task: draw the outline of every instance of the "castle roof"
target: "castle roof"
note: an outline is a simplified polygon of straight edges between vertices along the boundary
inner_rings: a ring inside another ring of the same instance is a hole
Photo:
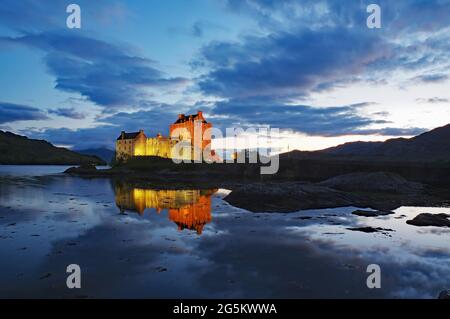
[[[139,132],[133,132],[129,133],[123,132],[124,133],[120,135],[117,139],[117,140],[128,139],[134,139],[141,133]]]
[[[191,121],[200,120],[204,123],[207,123],[207,121],[205,120],[201,111],[197,111],[199,112],[197,114],[189,115],[181,114],[179,115],[177,121],[173,123],[176,124],[178,124],[187,122]]]

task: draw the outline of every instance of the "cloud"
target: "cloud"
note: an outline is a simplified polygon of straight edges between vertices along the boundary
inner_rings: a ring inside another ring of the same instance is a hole
[[[447,81],[449,78],[450,77],[446,74],[424,74],[426,75],[421,75],[414,78],[413,77],[413,82],[418,83],[427,83],[425,84],[434,83],[441,83]]]
[[[362,115],[362,109],[373,103],[358,103],[351,105],[323,107],[317,107],[305,105],[277,103],[277,101],[269,101],[264,98],[234,100],[218,102],[210,113],[220,116],[218,125],[223,128],[236,126],[238,125],[247,127],[257,125],[265,126],[266,125],[284,130],[293,130],[311,135],[331,136],[353,134],[356,130],[360,130],[368,125],[379,124],[387,124],[388,122],[382,119],[373,119],[367,116]]]
[[[44,62],[49,73],[55,77],[55,88],[61,91],[78,94],[103,108],[104,112],[113,112],[123,107],[132,108],[150,96],[156,91],[160,93],[187,83],[187,79],[169,76],[158,68],[155,61],[142,56],[132,50],[128,44],[110,42],[98,39],[87,30],[110,23],[110,19],[122,19],[130,15],[128,10],[121,2],[104,0],[94,1],[80,0],[77,4],[81,6],[83,21],[83,30],[68,30],[65,24],[66,8],[69,3],[63,0],[56,0],[51,3],[27,0],[21,1],[5,0],[0,3],[0,24],[13,32],[8,36],[0,36],[0,44],[7,45],[23,45],[44,51]]]
[[[154,67],[154,61],[135,55],[119,46],[78,34],[63,32],[45,32],[47,33],[28,34],[13,38],[3,38],[3,41],[26,45],[43,50],[46,54],[44,60],[49,72],[56,77],[56,88],[63,91],[79,94],[91,101],[111,111],[124,106],[132,107],[149,96],[145,89],[161,89],[187,83],[187,79],[166,77],[164,73]]]
[[[341,28],[327,28],[319,30],[303,30],[295,32],[282,32],[263,37],[246,37],[242,43],[213,43],[203,48],[201,55],[204,64],[212,70],[199,80],[199,88],[204,94],[238,98],[257,96],[289,95],[294,94],[302,95],[319,88],[321,84],[333,82],[362,73],[367,66],[391,55],[389,48],[375,35],[360,31]]]
[[[0,100],[0,124],[8,123],[13,122],[19,121],[38,120],[44,120],[48,118],[40,109],[31,106],[2,102]]]
[[[366,129],[356,130],[352,133],[354,134],[363,135],[372,135],[393,136],[415,136],[423,133],[427,131],[428,130],[424,128],[414,127],[404,128],[388,127],[384,127],[386,128],[374,129]]]
[[[383,28],[379,30],[369,30],[366,25],[367,14],[366,7],[369,3],[330,0],[326,1],[308,0],[303,1],[285,0],[281,1],[267,0],[227,0],[227,5],[232,11],[241,14],[246,13],[260,21],[261,35],[244,37],[235,43],[215,41],[203,48],[198,59],[194,61],[193,66],[203,66],[210,69],[199,80],[199,88],[203,93],[229,98],[239,98],[260,95],[280,95],[293,94],[304,95],[313,91],[317,92],[350,85],[356,82],[374,83],[391,79],[394,72],[417,70],[425,75],[415,78],[416,82],[436,83],[448,80],[448,74],[430,74],[430,67],[441,70],[450,69],[448,38],[445,28],[449,28],[450,1],[377,1],[382,9]]]
[[[81,120],[86,118],[86,116],[84,113],[78,112],[74,109],[76,108],[60,108],[53,110],[49,110],[48,113],[63,117],[67,117],[68,118]]]
[[[366,1],[316,0],[226,0],[225,3],[230,10],[241,14],[246,13],[256,18],[261,27],[272,28],[281,28],[299,24],[313,28],[324,26],[365,26],[368,15],[365,7],[374,2]],[[429,32],[439,30],[448,26],[448,16],[450,16],[450,2],[445,0],[407,0],[401,1],[379,0],[375,2],[382,8],[382,17],[383,29],[390,33],[404,33]]]
[[[443,72],[449,68],[447,37],[442,31],[449,26],[445,13],[450,11],[450,1],[399,1],[394,3],[383,0],[379,2],[382,9],[383,28],[379,30],[368,30],[366,24],[367,14],[366,7],[369,3],[356,2],[306,0],[301,2],[292,0],[227,0],[226,4],[230,10],[239,14],[248,14],[257,20],[262,31],[250,36],[244,36],[234,42],[215,41],[203,47],[198,57],[192,63],[193,67],[206,70],[198,80],[198,88],[203,94],[221,99],[211,112],[226,118],[226,123],[251,123],[268,124],[274,127],[287,128],[308,134],[328,136],[348,134],[374,134],[395,136],[412,135],[423,132],[423,128],[414,127],[408,128],[387,127],[378,129],[371,129],[390,123],[382,119],[388,114],[363,114],[357,105],[320,108],[295,103],[296,98],[307,99],[310,94],[350,86],[360,81],[367,84],[388,83],[400,72],[413,70],[423,74],[407,84],[414,84],[418,82],[439,83],[447,80],[449,76]],[[429,71],[433,68],[442,72]]]

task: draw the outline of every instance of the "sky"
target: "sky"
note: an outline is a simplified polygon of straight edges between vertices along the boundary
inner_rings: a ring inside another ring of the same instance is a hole
[[[169,0],[165,1],[151,0],[70,0],[1,0],[0,8],[0,129],[35,138],[48,140],[56,145],[77,149],[104,147],[113,148],[115,139],[122,130],[133,131],[144,129],[148,136],[160,133],[167,135],[169,126],[180,113],[190,114],[202,109],[206,118],[225,133],[225,127],[272,127],[281,131],[278,141],[280,150],[316,150],[351,141],[377,141],[398,137],[410,137],[450,122],[450,0],[369,0]],[[66,7],[73,2],[81,7],[81,29],[68,29]],[[367,6],[375,2],[381,9],[381,28],[367,28]]]

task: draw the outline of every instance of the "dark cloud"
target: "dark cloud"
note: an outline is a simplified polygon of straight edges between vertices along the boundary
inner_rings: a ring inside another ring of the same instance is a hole
[[[367,116],[361,115],[362,109],[373,103],[360,103],[344,106],[318,107],[294,104],[288,105],[274,101],[264,101],[264,98],[253,99],[233,100],[222,102],[218,102],[212,112],[212,114],[222,116],[217,124],[222,128],[240,125],[241,126],[266,125],[284,130],[290,129],[312,135],[330,136],[352,134],[355,130],[360,130],[366,126],[374,124],[385,124],[389,122],[381,119],[373,119]]]
[[[44,120],[48,118],[40,109],[33,107],[25,105],[16,104],[3,102],[0,101],[0,124],[8,123],[13,122],[19,121],[36,120]]]
[[[231,10],[240,14],[249,14],[260,22],[260,27],[266,30],[265,36],[243,38],[240,43],[217,42],[205,47],[202,52],[200,60],[193,64],[207,66],[211,69],[200,81],[199,87],[204,93],[218,95],[229,98],[267,94],[271,96],[277,94],[281,95],[295,91],[300,95],[306,92],[327,90],[361,81],[370,83],[384,81],[389,75],[397,70],[421,70],[429,66],[440,67],[448,65],[449,55],[448,40],[446,34],[440,31],[449,26],[450,1],[427,1],[419,0],[393,1],[381,0],[377,2],[382,10],[382,30],[369,30],[366,25],[367,15],[366,8],[372,1],[307,0],[227,0],[226,4]],[[429,83],[447,80],[447,75],[443,74],[424,75],[421,80]],[[419,37],[419,33],[428,35]]]
[[[49,110],[49,113],[52,114],[63,117],[65,117],[73,119],[78,119],[78,120],[87,118],[86,117],[86,115],[84,113],[78,112],[74,109],[76,108],[60,108],[53,110]]]
[[[0,3],[0,25],[14,31],[12,36],[0,36],[0,43],[12,45],[21,44],[44,51],[44,62],[48,70],[55,78],[55,88],[62,91],[78,94],[104,108],[105,112],[117,110],[122,107],[132,108],[148,97],[152,90],[168,89],[186,82],[183,78],[168,76],[158,69],[154,61],[135,53],[124,44],[115,44],[95,38],[83,30],[95,27],[95,22],[90,21],[104,20],[104,16],[116,16],[127,10],[118,3],[104,0],[94,1],[81,0],[76,3],[81,6],[84,24],[81,30],[67,30],[66,23],[66,7],[70,2],[64,0],[46,1],[36,1],[26,0],[22,1],[4,0]]]
[[[46,54],[44,59],[50,73],[56,77],[56,88],[63,91],[80,94],[96,104],[112,110],[125,106],[132,107],[146,98],[145,88],[162,88],[185,83],[185,79],[167,77],[159,70],[152,66],[153,61],[133,54],[121,47],[103,41],[73,33],[63,32],[59,33],[48,33],[28,34],[14,38],[2,38],[7,41],[26,45],[43,50]]]
[[[389,48],[377,36],[356,30],[350,30],[342,28],[327,28],[319,30],[302,30],[297,32],[272,34],[266,37],[246,37],[242,43],[213,43],[205,47],[202,52],[203,62],[212,70],[199,80],[199,88],[203,93],[228,97],[240,98],[265,95],[267,96],[297,94],[305,94],[311,90],[318,89],[321,84],[339,80],[362,73],[368,65],[391,55]]]
[[[448,64],[448,47],[441,30],[449,25],[446,13],[450,13],[450,1],[382,1],[376,2],[381,6],[383,26],[381,30],[369,30],[366,25],[367,14],[366,7],[373,2],[360,1],[348,2],[333,0],[324,1],[264,0],[227,0],[228,8],[240,14],[246,13],[256,18],[264,32],[259,35],[243,37],[234,43],[216,41],[202,48],[198,59],[193,62],[194,67],[205,68],[206,72],[198,81],[198,88],[203,94],[222,97],[224,102],[218,102],[212,113],[226,117],[226,124],[256,123],[291,129],[309,134],[329,136],[347,134],[413,135],[423,132],[423,128],[401,128],[389,127],[378,129],[367,129],[375,124],[385,125],[390,122],[373,118],[386,118],[383,114],[362,115],[358,110],[358,105],[323,108],[292,104],[293,97],[307,98],[311,92],[320,92],[348,86],[361,81],[368,84],[387,83],[393,73],[406,70],[420,71],[424,74],[408,84],[421,82],[434,83],[445,81],[449,78],[445,73],[431,74],[426,70],[431,66],[436,67]],[[418,37],[420,32],[427,33],[428,37]]]

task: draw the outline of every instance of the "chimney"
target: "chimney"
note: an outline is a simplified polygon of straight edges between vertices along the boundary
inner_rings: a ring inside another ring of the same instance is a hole
[[[203,112],[202,111],[198,111],[197,113],[198,117],[203,119]]]
[[[125,137],[125,131],[121,131],[121,139],[124,139]]]
[[[179,114],[178,117],[178,119],[184,119],[185,118],[185,114]]]
[[[141,129],[140,128],[139,133],[144,133],[144,131],[145,130]]]

